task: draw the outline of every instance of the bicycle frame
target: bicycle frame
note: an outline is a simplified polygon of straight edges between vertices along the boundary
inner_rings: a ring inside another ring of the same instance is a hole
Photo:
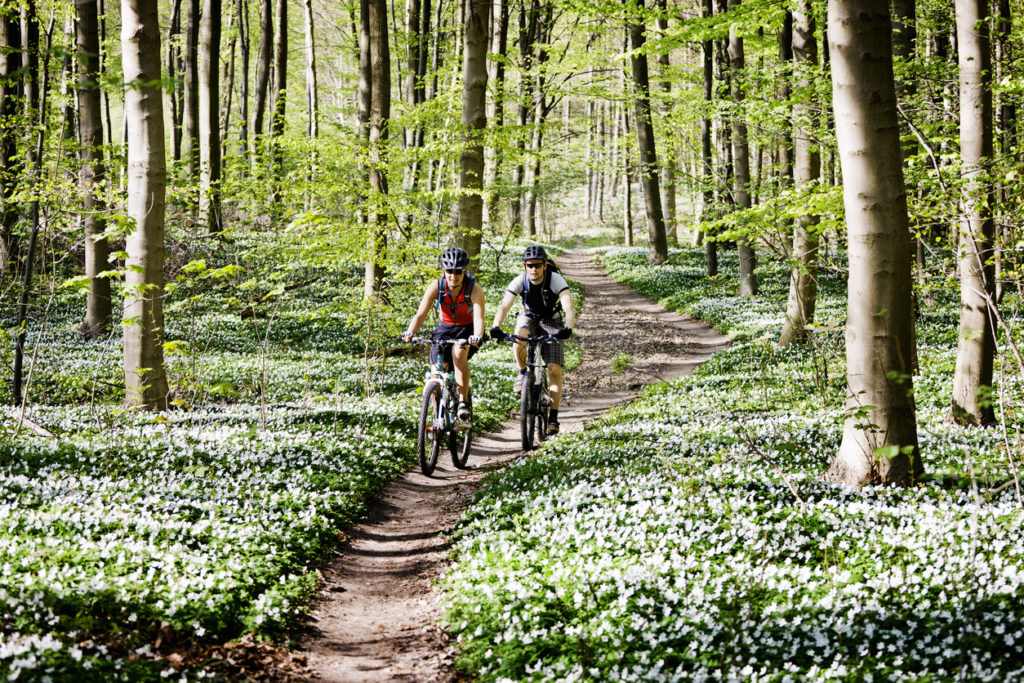
[[[442,443],[447,440],[453,463],[458,468],[465,468],[468,458],[472,436],[467,426],[456,422],[455,411],[458,394],[454,370],[445,368],[443,353],[438,360],[431,364],[425,379],[417,440],[417,450],[421,469],[428,477],[435,468]],[[467,344],[466,340],[443,340],[438,346],[461,346]],[[410,341],[417,344],[431,344],[431,340],[414,336]]]
[[[550,398],[548,392],[547,365],[544,361],[539,345],[558,341],[555,337],[549,334],[544,335],[521,337],[517,335],[508,335],[507,340],[513,343],[525,343],[527,359],[526,364],[528,381],[524,382],[520,410],[520,421],[522,444],[524,450],[532,450],[535,436],[541,442],[546,436]]]

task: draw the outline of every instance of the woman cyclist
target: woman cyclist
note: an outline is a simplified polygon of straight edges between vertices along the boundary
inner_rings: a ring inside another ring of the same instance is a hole
[[[426,288],[418,309],[401,338],[407,342],[418,332],[432,307],[437,306],[439,310],[438,321],[431,336],[431,362],[435,364],[442,355],[446,365],[454,367],[459,399],[456,416],[460,421],[467,423],[471,421],[471,410],[469,402],[470,376],[468,361],[476,352],[482,340],[484,331],[484,293],[472,274],[468,273],[469,255],[461,248],[453,247],[446,250],[440,257],[440,265],[444,272],[439,279],[430,283]],[[464,340],[469,342],[468,346],[438,345],[442,340]]]

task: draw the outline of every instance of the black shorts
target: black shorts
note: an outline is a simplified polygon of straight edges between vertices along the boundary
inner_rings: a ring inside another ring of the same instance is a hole
[[[538,336],[545,333],[553,335],[560,331],[565,325],[561,316],[540,319],[529,315],[524,311],[518,315],[516,322],[517,329],[526,328],[531,336]],[[564,346],[562,340],[558,340],[541,344],[541,355],[545,364],[564,365]]]
[[[451,365],[452,355],[452,345],[439,346],[438,342],[444,340],[456,340],[463,339],[468,340],[473,334],[473,324],[461,325],[455,325],[439,322],[434,329],[431,336],[432,344],[430,354],[431,363],[436,364],[443,350],[446,365]],[[472,345],[467,345],[469,350],[468,358],[472,358],[478,348]]]

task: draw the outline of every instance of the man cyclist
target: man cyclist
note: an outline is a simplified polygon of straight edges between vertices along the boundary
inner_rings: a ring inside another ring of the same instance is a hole
[[[419,331],[431,308],[436,305],[439,309],[438,321],[431,335],[431,364],[437,363],[443,352],[443,360],[447,366],[453,366],[458,390],[459,399],[456,416],[463,424],[471,421],[471,408],[469,402],[470,376],[468,361],[476,352],[482,340],[484,332],[484,309],[485,305],[483,288],[477,284],[473,275],[467,272],[470,256],[461,248],[453,247],[446,250],[440,257],[440,264],[445,273],[437,281],[433,281],[427,286],[418,309],[401,338],[407,342]],[[467,339],[469,346],[438,345],[440,341]]]
[[[511,281],[497,310],[492,324],[491,335],[498,340],[505,336],[500,328],[517,297],[522,297],[524,308],[516,319],[516,335],[523,337],[546,333],[557,337],[558,341],[543,344],[541,348],[542,358],[547,366],[550,382],[549,389],[551,400],[548,424],[548,434],[553,435],[559,432],[558,413],[562,391],[562,365],[564,361],[563,341],[571,336],[575,315],[568,283],[559,273],[553,271],[546,252],[542,246],[532,245],[526,248],[523,255],[524,272]],[[526,344],[521,342],[514,345],[514,358],[520,370],[513,387],[517,393],[521,391],[526,373]]]

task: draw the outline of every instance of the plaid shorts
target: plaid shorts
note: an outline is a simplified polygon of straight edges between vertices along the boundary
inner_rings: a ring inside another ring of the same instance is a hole
[[[561,317],[538,320],[528,316],[521,311],[516,320],[516,329],[527,328],[530,336],[536,336],[541,333],[554,334],[564,328],[564,322]],[[564,347],[562,339],[540,345],[542,358],[546,364],[564,365]]]

